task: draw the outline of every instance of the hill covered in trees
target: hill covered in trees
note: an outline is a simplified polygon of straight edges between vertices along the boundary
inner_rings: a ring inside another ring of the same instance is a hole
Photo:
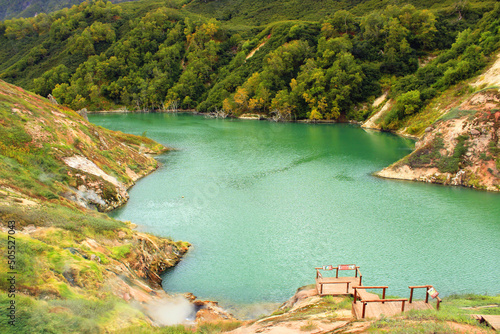
[[[23,0],[0,0],[0,20],[23,17],[30,17],[42,13],[47,13],[51,12],[82,3],[85,0],[33,0],[29,1]],[[122,2],[125,0],[113,0],[110,2],[117,3]]]
[[[434,98],[451,86],[478,73],[500,47],[499,28],[500,6],[494,1],[444,1],[428,3],[424,1],[395,5],[387,1],[346,1],[321,3],[306,1],[296,2],[218,1],[169,2],[143,1],[114,4],[98,1],[86,2],[68,9],[31,18],[8,20],[0,23],[0,42],[5,46],[0,52],[0,78],[45,96],[51,93],[60,102],[75,109],[86,108],[97,110],[125,107],[134,110],[155,110],[171,108],[196,109],[204,113],[221,109],[236,115],[249,112],[277,115],[279,119],[344,120],[363,121],[374,112],[370,102],[384,91],[397,101],[380,126],[384,129],[398,129],[406,118],[419,112]],[[428,65],[422,66],[422,59],[427,59]]]

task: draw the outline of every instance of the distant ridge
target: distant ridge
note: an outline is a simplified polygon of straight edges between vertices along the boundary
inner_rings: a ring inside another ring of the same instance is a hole
[[[40,13],[47,13],[70,7],[74,5],[78,5],[86,0],[30,0],[0,0],[0,21],[8,19],[34,16]],[[127,1],[127,0],[110,0],[113,3],[117,3]],[[128,0],[129,1],[135,1],[133,0]]]

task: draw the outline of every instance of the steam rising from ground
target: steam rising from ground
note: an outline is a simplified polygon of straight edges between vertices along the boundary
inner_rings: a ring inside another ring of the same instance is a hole
[[[230,311],[237,319],[247,320],[251,320],[261,318],[261,317],[270,315],[273,312],[277,310],[281,303],[274,303],[270,302],[266,303],[262,303],[243,304],[227,305],[225,306],[226,310]]]
[[[179,324],[193,324],[196,318],[196,310],[195,306],[182,296],[176,296],[171,298],[167,298],[159,301],[153,301],[143,306],[146,314],[152,318],[159,325],[169,326]]]

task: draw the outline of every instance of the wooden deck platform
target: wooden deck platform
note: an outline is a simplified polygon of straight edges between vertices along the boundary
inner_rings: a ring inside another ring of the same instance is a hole
[[[362,285],[362,276],[358,266],[351,264],[349,265],[340,265],[336,267],[328,266],[319,267],[315,268],[316,272],[316,290],[320,296],[331,295],[353,295],[353,288]],[[354,271],[354,277],[345,277],[339,276],[339,271],[347,271]],[[324,277],[319,270],[335,272],[335,277]]]
[[[320,296],[331,295],[353,295],[354,292],[353,287],[359,286],[359,278],[353,277],[320,277],[316,279],[316,290]]]
[[[359,319],[364,318],[378,318],[382,316],[391,316],[411,310],[417,310],[434,309],[434,307],[429,301],[429,294],[436,293],[432,296],[437,298],[437,303],[436,308],[439,309],[439,304],[441,301],[437,293],[431,285],[417,286],[410,286],[410,298],[385,299],[387,286],[363,286],[361,273],[356,265],[340,265],[337,267],[327,266],[316,268],[316,290],[320,296],[331,295],[350,295],[354,296],[354,300],[352,304],[352,311],[354,316]],[[426,289],[425,300],[419,301],[413,300],[414,289]],[[339,270],[355,270],[355,277],[339,277]],[[336,270],[335,277],[323,277],[319,270]],[[382,298],[377,294],[366,291],[375,289],[381,291]]]

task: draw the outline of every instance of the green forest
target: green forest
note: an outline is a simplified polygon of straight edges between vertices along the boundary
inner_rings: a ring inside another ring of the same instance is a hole
[[[397,102],[382,122],[382,129],[397,129],[404,119],[419,112],[434,98],[450,87],[476,74],[486,66],[500,46],[500,5],[495,1],[324,1],[319,3],[311,0],[286,2],[236,1],[137,1],[118,4],[93,0],[55,12],[34,17],[8,20],[0,22],[0,78],[44,96],[51,94],[61,103],[74,109],[107,110],[125,107],[131,110],[195,109],[200,112],[222,111],[236,116],[246,113],[258,113],[275,116],[279,120],[309,119],[314,120],[364,121],[373,113],[371,102],[385,91]]]
[[[51,12],[82,3],[85,0],[33,0],[29,1],[15,0],[0,0],[0,20],[10,19],[14,18],[35,16],[41,13],[47,13]],[[112,0],[111,3],[117,3],[122,2],[125,0]]]

